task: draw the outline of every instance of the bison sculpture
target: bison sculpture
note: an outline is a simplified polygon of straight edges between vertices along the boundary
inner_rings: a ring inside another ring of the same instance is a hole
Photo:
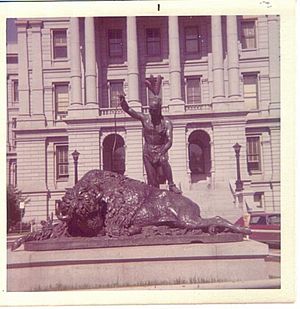
[[[200,209],[198,205],[184,196],[148,185],[144,183],[113,172],[98,170],[91,170],[84,175],[72,189],[68,189],[63,197],[56,205],[56,214],[59,223],[43,222],[42,229],[20,238],[12,245],[12,251],[26,241],[41,240],[53,238],[82,236],[87,237],[103,236],[112,237],[129,236],[142,233],[143,228],[151,226],[164,226],[181,230],[195,230],[211,234],[223,232],[241,233],[246,235],[252,233],[249,229],[237,226],[220,217],[204,218],[200,217]]]

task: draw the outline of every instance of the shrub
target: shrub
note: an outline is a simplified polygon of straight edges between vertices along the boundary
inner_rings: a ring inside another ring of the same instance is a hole
[[[19,204],[21,199],[22,193],[22,192],[13,186],[8,184],[7,189],[7,232],[14,225],[18,222],[20,221],[20,211]]]

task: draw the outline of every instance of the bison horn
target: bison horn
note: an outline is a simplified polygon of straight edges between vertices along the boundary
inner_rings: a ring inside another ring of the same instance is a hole
[[[55,213],[58,219],[62,221],[69,221],[71,217],[70,216],[69,214],[65,215],[62,215],[60,209],[59,209],[61,201],[60,201],[56,203],[55,206]]]

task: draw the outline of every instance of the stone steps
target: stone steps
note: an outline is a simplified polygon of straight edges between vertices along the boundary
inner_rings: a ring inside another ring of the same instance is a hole
[[[232,194],[228,184],[216,184],[215,188],[211,188],[208,183],[205,181],[196,184],[192,184],[189,190],[184,190],[183,194],[199,205],[201,210],[201,215],[204,217],[212,217],[217,215],[225,218],[234,223],[242,214],[242,210],[235,207],[234,198]]]

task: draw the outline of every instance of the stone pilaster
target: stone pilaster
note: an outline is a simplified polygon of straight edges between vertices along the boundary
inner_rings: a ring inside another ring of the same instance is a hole
[[[35,127],[45,126],[44,102],[43,87],[43,74],[42,53],[41,34],[42,20],[32,20],[29,22],[32,30],[32,49],[34,52],[32,58],[32,77],[31,94],[32,92],[31,101],[32,117],[31,121],[31,125]]]
[[[168,24],[169,46],[169,68],[170,90],[170,111],[174,113],[179,112],[184,112],[184,102],[182,101],[181,86],[181,75],[180,58],[179,37],[178,16],[168,16]]]
[[[127,16],[127,48],[128,70],[128,96],[127,100],[130,106],[134,107],[136,109],[141,109],[139,94],[139,81],[138,58],[137,34],[136,16]]]
[[[70,78],[71,76],[71,95],[70,104],[68,110],[68,117],[78,118],[82,117],[82,112],[78,112],[82,109],[82,96],[81,73],[81,69],[80,48],[79,25],[79,17],[72,17],[70,20],[70,55],[71,73]]]
[[[229,15],[231,16],[227,16],[227,46],[228,64],[228,68],[229,88],[228,95],[230,99],[240,99],[240,87],[239,64],[238,44],[237,27],[237,20],[236,16]]]
[[[271,98],[269,108],[270,114],[276,116],[280,117],[280,37],[279,18],[276,16],[268,16],[269,48],[269,70],[270,86],[270,90]]]
[[[223,55],[223,51],[221,21],[221,16],[211,16],[212,36],[212,55],[213,69],[212,67],[213,73],[213,101],[220,101],[224,100],[225,95],[224,88],[224,70]]]
[[[95,38],[95,34],[94,17],[85,17],[85,76],[86,98],[86,104],[91,116],[93,115],[96,116],[99,114],[99,110],[97,102],[96,75],[96,61]]]
[[[280,151],[280,127],[271,127],[270,130],[271,145],[272,157],[272,180],[276,181],[280,181],[280,156],[281,158]]]
[[[19,123],[22,127],[22,120],[29,119],[30,113],[29,85],[28,68],[28,52],[27,45],[28,47],[27,36],[27,30],[28,22],[25,20],[17,20],[16,23],[17,29],[18,35],[17,33],[18,39],[18,61],[19,95],[19,118],[18,116]]]

